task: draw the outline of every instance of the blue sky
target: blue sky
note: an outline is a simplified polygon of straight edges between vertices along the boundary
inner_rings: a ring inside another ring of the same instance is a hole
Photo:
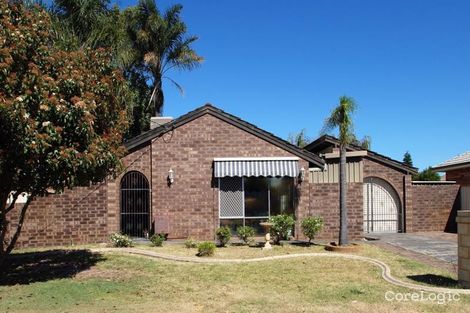
[[[345,94],[355,98],[359,106],[355,118],[357,136],[368,135],[372,137],[372,149],[400,161],[405,151],[409,150],[416,166],[421,168],[441,162],[459,153],[470,150],[470,43],[470,1],[404,1],[340,0],[307,1],[242,0],[234,1],[209,0],[195,1],[164,1],[157,2],[162,9],[174,3],[184,4],[183,18],[186,22],[190,33],[200,36],[195,48],[206,60],[200,68],[192,72],[172,73],[172,77],[184,86],[185,92],[183,97],[167,82],[164,114],[176,117],[205,103],[209,102],[283,138],[304,128],[311,137],[317,137],[324,121],[340,96]],[[133,5],[137,2],[120,0],[119,6]]]

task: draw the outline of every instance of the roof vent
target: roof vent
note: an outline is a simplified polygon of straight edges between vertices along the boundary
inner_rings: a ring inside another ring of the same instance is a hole
[[[150,125],[150,129],[153,129],[163,125],[172,121],[174,119],[171,117],[163,117],[159,116],[155,117],[151,117]]]

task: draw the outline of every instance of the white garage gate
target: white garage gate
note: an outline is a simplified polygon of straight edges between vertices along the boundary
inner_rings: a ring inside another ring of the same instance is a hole
[[[373,177],[364,178],[364,233],[394,233],[402,231],[402,213],[399,196],[392,186],[389,183],[382,179]]]

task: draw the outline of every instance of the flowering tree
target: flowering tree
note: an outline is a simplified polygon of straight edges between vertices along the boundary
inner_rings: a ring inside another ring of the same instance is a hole
[[[88,50],[72,52],[60,51],[53,46],[49,32],[51,26],[48,14],[39,8],[26,8],[19,2],[0,0],[0,262],[11,252],[20,233],[28,206],[34,197],[44,195],[51,189],[59,192],[67,188],[99,182],[108,176],[116,174],[123,153],[122,136],[127,127],[127,116],[125,104],[125,84],[121,73],[111,66],[109,53],[104,50]],[[18,196],[23,193],[28,193],[28,200],[20,210],[13,210]],[[17,218],[16,229],[11,229],[7,237],[8,221]],[[19,212],[15,218],[12,212]]]

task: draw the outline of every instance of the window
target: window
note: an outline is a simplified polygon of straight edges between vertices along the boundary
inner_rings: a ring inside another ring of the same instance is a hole
[[[219,179],[219,208],[220,226],[229,226],[234,232],[238,226],[250,226],[254,227],[258,234],[262,234],[263,230],[258,223],[268,220],[270,216],[281,214],[289,214],[294,215],[294,182],[293,178],[287,177],[278,178],[264,177],[225,177]]]

